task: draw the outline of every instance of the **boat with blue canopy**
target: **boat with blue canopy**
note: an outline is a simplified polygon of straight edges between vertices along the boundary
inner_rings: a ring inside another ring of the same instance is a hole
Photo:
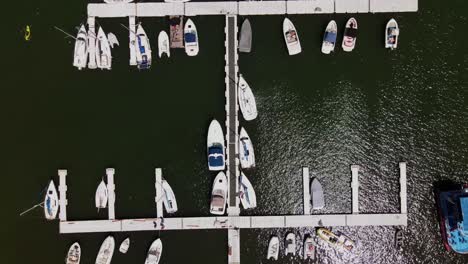
[[[325,31],[322,44],[322,50],[321,48],[322,53],[327,54],[329,54],[334,51],[337,35],[337,25],[335,21],[331,20],[328,24]]]
[[[151,66],[152,60],[152,56],[150,44],[149,40],[146,33],[140,23],[137,27],[136,34],[137,45],[136,46],[136,51],[137,65],[138,69],[149,69]]]
[[[188,56],[195,56],[198,54],[199,50],[198,33],[196,28],[195,25],[191,19],[188,19],[185,24],[184,30],[184,34],[185,50]]]
[[[225,169],[225,147],[223,131],[220,124],[217,120],[213,119],[210,124],[208,131],[207,142],[208,166],[210,171],[220,171]]]

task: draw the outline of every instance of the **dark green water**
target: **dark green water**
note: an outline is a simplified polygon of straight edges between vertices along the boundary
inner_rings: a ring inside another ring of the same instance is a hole
[[[347,55],[338,48],[335,54],[326,57],[319,52],[323,30],[330,19],[336,19],[341,30],[349,15],[329,15],[290,16],[299,31],[304,53],[297,56],[287,56],[281,33],[282,16],[250,17],[254,33],[253,53],[239,56],[240,70],[252,86],[257,99],[259,119],[247,124],[241,120],[255,143],[258,168],[247,174],[257,192],[258,208],[245,214],[300,214],[302,209],[302,166],[309,166],[312,173],[321,179],[327,202],[325,213],[347,213],[351,211],[350,164],[361,164],[360,211],[374,213],[399,212],[398,161],[408,161],[408,194],[409,218],[404,249],[398,253],[393,247],[394,228],[385,227],[337,228],[359,242],[353,254],[339,253],[325,245],[319,247],[319,263],[467,263],[468,257],[445,252],[441,243],[432,192],[432,182],[442,179],[468,182],[468,126],[466,29],[468,4],[460,0],[450,2],[420,1],[419,13],[393,14],[356,14],[360,31],[356,50]],[[129,66],[128,33],[118,23],[128,24],[127,19],[99,19],[98,23],[108,32],[114,32],[122,45],[113,50],[113,71],[78,71],[71,66],[73,42],[54,29],[54,24],[70,32],[86,18],[86,1],[18,1],[15,7],[20,13],[4,14],[15,25],[8,31],[13,48],[4,51],[2,110],[3,168],[5,210],[2,222],[1,263],[62,263],[70,243],[78,240],[83,247],[82,263],[93,263],[100,244],[107,234],[59,235],[57,222],[45,222],[40,209],[19,218],[18,213],[41,200],[47,181],[56,176],[57,168],[68,168],[68,218],[72,220],[106,218],[106,213],[97,214],[94,205],[94,191],[107,167],[116,167],[116,214],[118,218],[155,217],[154,192],[154,167],[160,167],[176,193],[179,205],[177,216],[195,216],[208,215],[209,194],[213,177],[206,168],[205,141],[207,127],[212,117],[224,122],[224,17],[194,17],[199,32],[201,53],[189,59],[182,50],[172,51],[170,60],[156,60],[150,72],[139,72]],[[127,255],[115,254],[112,263],[143,263],[148,245],[159,236],[165,245],[161,263],[227,263],[227,233],[223,231],[166,231],[114,234],[118,244],[125,236],[131,235],[132,245]],[[241,230],[241,263],[265,263],[267,241],[273,233],[283,238],[288,230],[302,236],[313,229],[280,230]],[[394,16],[402,27],[398,51],[383,50],[383,29],[387,20]],[[158,32],[167,28],[166,19],[141,19],[154,45]],[[32,25],[33,40],[27,43],[22,39],[21,30],[27,23]],[[287,260],[283,258],[277,263],[301,263],[300,259]]]

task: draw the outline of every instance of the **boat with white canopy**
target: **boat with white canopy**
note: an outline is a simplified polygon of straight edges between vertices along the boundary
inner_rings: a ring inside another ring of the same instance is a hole
[[[227,178],[224,172],[220,171],[222,172],[219,172],[214,181],[212,190],[210,208],[210,213],[216,215],[224,215],[227,202],[228,189]]]
[[[298,33],[292,21],[287,18],[285,18],[283,22],[283,34],[288,51],[289,55],[295,55],[301,53],[302,50],[300,42]]]

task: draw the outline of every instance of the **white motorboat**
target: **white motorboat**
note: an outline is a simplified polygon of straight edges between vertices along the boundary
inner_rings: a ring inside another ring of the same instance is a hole
[[[216,215],[223,215],[225,212],[225,210],[227,202],[228,186],[227,182],[227,178],[224,172],[220,171],[222,172],[219,172],[214,181],[213,186],[211,197],[210,209],[210,213]]]
[[[208,166],[210,171],[220,171],[225,169],[225,150],[224,135],[221,126],[218,121],[214,119],[211,122],[208,131],[207,142]]]
[[[59,208],[59,204],[57,191],[54,183],[53,180],[51,180],[48,187],[44,200],[44,208],[45,218],[48,220],[53,220],[56,218]]]
[[[141,24],[138,24],[136,31],[136,55],[137,65],[138,69],[148,69],[151,67],[152,61],[152,53],[150,45],[149,39]]]
[[[357,38],[357,34],[358,26],[356,19],[352,18],[350,18],[347,22],[345,27],[342,45],[343,50],[347,52],[351,52],[355,47]]]
[[[252,185],[248,179],[243,172],[241,172],[241,176],[239,180],[240,181],[239,188],[239,195],[241,203],[244,209],[248,209],[255,208],[257,204],[255,191]]]
[[[276,260],[278,259],[279,251],[279,239],[277,236],[273,236],[270,240],[268,248],[267,257],[267,259],[272,259]]]
[[[251,52],[252,40],[252,32],[251,25],[248,19],[245,19],[241,27],[239,42],[239,51],[247,53]]]
[[[95,202],[96,208],[100,209],[105,208],[107,207],[108,197],[108,191],[107,186],[104,181],[103,179],[98,186],[95,195]]]
[[[112,4],[118,4],[129,3],[133,1],[134,0],[104,0],[105,3]]]
[[[169,16],[170,32],[170,47],[173,48],[184,48],[184,39],[183,32],[184,28],[183,23],[183,16]]]
[[[327,229],[323,228],[319,228],[318,230],[317,228],[317,234],[320,238],[328,243],[332,246],[336,248],[343,248],[349,251],[350,251],[354,248],[355,242],[343,234],[339,233],[334,233]]]
[[[162,183],[162,189],[164,193],[164,197],[163,201],[164,207],[165,208],[167,213],[173,213],[177,212],[178,209],[175,195],[171,187],[166,180],[163,180]]]
[[[185,50],[188,56],[195,56],[198,54],[199,50],[199,45],[197,29],[196,29],[195,25],[191,19],[188,19],[185,24],[184,30],[184,34]]]
[[[241,168],[246,169],[255,167],[255,157],[254,150],[252,142],[245,129],[242,126],[239,136],[239,156],[241,167]]]
[[[106,35],[103,30],[101,26],[98,31],[97,37],[96,40],[96,63],[98,68],[110,70],[112,64],[111,47]]]
[[[329,54],[334,51],[337,35],[337,25],[335,21],[331,20],[326,27],[323,39],[321,51],[325,54]]]
[[[76,38],[75,41],[74,58],[73,62],[73,66],[77,67],[80,70],[84,68],[86,68],[88,55],[88,40],[87,33],[86,29],[84,25],[81,25]]]
[[[110,264],[112,259],[115,247],[115,241],[113,237],[112,236],[108,236],[103,242],[101,246],[96,259],[95,264]]]
[[[287,18],[285,18],[283,22],[283,33],[285,41],[288,51],[289,55],[295,55],[301,53],[302,50],[298,33],[292,21]]]
[[[81,248],[78,242],[74,242],[70,247],[67,254],[66,260],[66,264],[78,264],[80,263],[81,255]]]
[[[248,121],[254,120],[257,116],[258,115],[257,110],[255,98],[253,94],[252,90],[242,75],[239,75],[238,92],[238,100],[240,109],[245,120]]]
[[[287,234],[285,242],[285,255],[287,256],[291,254],[294,256],[296,255],[296,238],[295,234],[291,232]]]
[[[161,240],[158,238],[152,243],[148,251],[147,258],[146,256],[145,264],[158,264],[161,258],[163,247]]]
[[[125,238],[127,239],[123,240],[119,248],[119,251],[124,254],[126,254],[128,251],[130,244],[130,238]]]
[[[385,35],[385,48],[389,48],[392,50],[397,48],[399,33],[399,28],[397,23],[395,19],[393,19],[393,18],[389,20],[386,26]]]
[[[166,57],[170,57],[170,48],[169,37],[167,33],[163,30],[159,33],[158,38],[158,54],[160,58],[161,58],[164,53],[168,56]]]
[[[312,209],[318,210],[324,208],[325,204],[323,191],[322,186],[318,180],[317,178],[314,178],[311,183],[310,190],[311,193]]]
[[[310,259],[314,261],[315,259],[315,244],[311,236],[307,236],[304,243],[304,260]]]

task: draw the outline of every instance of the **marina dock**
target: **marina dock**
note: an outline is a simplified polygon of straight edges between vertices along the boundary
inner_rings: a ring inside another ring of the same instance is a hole
[[[122,4],[117,4],[95,3],[88,4],[88,17],[161,17],[175,15],[191,16],[206,15],[273,15],[296,14],[320,14],[343,13],[368,13],[391,12],[416,12],[418,9],[418,0],[294,0],[290,1],[239,1],[187,2],[183,3],[171,2],[146,2]]]
[[[285,228],[303,227],[334,226],[407,226],[406,181],[406,163],[401,162],[400,165],[400,182],[401,212],[389,214],[354,214],[298,215],[264,216],[231,216],[231,215],[219,217],[168,217],[163,220],[161,217],[133,219],[123,219],[95,220],[83,220],[77,221],[61,220],[59,228],[60,233],[80,233],[103,232],[119,232],[142,231],[167,230],[219,229]],[[66,192],[59,192],[60,205],[64,204],[66,200]],[[60,181],[60,186],[62,190],[67,187],[64,181]],[[230,232],[232,236],[240,237],[240,233]],[[228,239],[233,243],[237,243],[234,237]],[[61,207],[62,211],[66,211],[66,207]],[[64,180],[66,176],[60,176]],[[164,225],[160,224],[164,220]],[[108,173],[113,176],[114,173]]]

